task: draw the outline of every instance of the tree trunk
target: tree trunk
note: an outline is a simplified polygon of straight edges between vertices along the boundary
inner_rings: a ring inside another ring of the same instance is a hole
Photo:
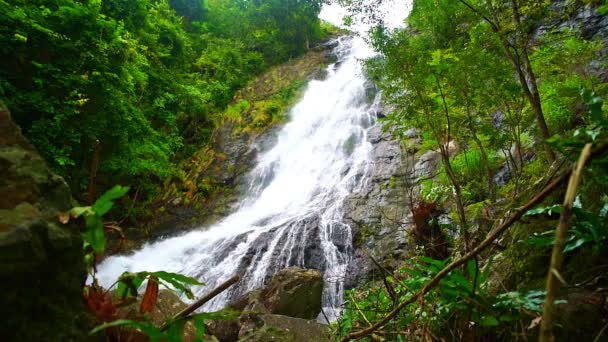
[[[556,340],[553,334],[553,324],[554,304],[559,288],[559,284],[558,280],[562,280],[559,274],[563,260],[563,253],[566,243],[568,225],[573,212],[573,203],[576,196],[576,192],[585,164],[591,155],[591,148],[592,144],[588,142],[583,149],[578,162],[570,177],[565,196],[558,226],[555,233],[555,243],[553,247],[552,254],[546,281],[546,293],[540,330],[539,338],[539,342],[552,342]]]
[[[536,78],[530,63],[527,50],[528,48],[524,43],[522,50],[523,65],[519,62],[519,58],[515,58],[510,49],[512,45],[507,38],[501,32],[501,27],[493,20],[486,16],[476,8],[464,0],[458,0],[464,5],[478,15],[489,24],[501,42],[502,47],[506,57],[512,65],[517,74],[525,94],[535,114],[535,118],[540,132],[540,136],[543,140],[547,140],[551,136],[547,125],[545,119],[538,91]],[[518,4],[513,0],[511,2],[513,13],[513,21],[516,27],[521,27]],[[549,163],[555,162],[555,154],[547,144],[543,141],[543,146],[546,158]]]
[[[546,123],[543,111],[536,78],[533,68],[529,59],[527,42],[524,42],[520,44],[521,46],[521,58],[523,61],[523,65],[512,57],[510,59],[518,71],[521,83],[525,86],[524,90],[529,100],[535,114],[535,118],[543,140],[542,144],[545,152],[548,163],[553,163],[555,160],[555,154],[548,145],[544,142],[551,137],[548,127]],[[521,21],[519,11],[519,7],[516,0],[511,0],[513,21],[517,28],[521,27]],[[506,43],[506,38],[502,38],[502,40]]]
[[[440,149],[443,164],[449,179],[454,189],[456,205],[460,223],[461,225],[461,229],[465,246],[465,252],[469,251],[470,243],[470,239],[468,230],[467,223],[462,196],[462,192],[460,184],[456,177],[451,166],[449,158],[449,154],[448,150],[444,144],[441,144]]]

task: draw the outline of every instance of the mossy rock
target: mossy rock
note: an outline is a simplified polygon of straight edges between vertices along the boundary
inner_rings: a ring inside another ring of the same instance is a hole
[[[266,314],[250,314],[242,317],[242,325],[239,337],[239,341],[264,342],[268,341],[287,342],[308,342],[313,341],[318,342],[331,341],[331,329],[326,325],[321,324],[314,320],[308,320],[280,315]]]
[[[7,341],[80,341],[88,339],[88,332],[93,323],[84,308],[82,297],[82,285],[86,277],[80,233],[76,227],[61,225],[55,217],[61,211],[67,211],[70,206],[70,191],[63,179],[52,173],[34,147],[27,142],[11,119],[8,110],[0,103],[0,191],[0,281],[1,285],[0,312],[3,321],[0,325],[0,336]]]

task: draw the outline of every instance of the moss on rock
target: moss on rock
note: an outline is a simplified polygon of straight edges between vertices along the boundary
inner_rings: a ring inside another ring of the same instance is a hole
[[[82,284],[86,276],[83,260],[82,243],[79,232],[75,227],[59,225],[55,218],[56,214],[69,209],[70,191],[64,180],[53,174],[35,149],[23,138],[18,127],[12,122],[8,110],[0,103],[0,202],[0,279],[2,296],[0,296],[0,317],[4,317],[0,329],[0,336],[9,341],[79,341],[87,339],[87,331],[90,327],[90,321],[82,301]]]

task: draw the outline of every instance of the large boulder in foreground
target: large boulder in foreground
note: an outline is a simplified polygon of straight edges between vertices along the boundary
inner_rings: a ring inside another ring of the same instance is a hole
[[[23,136],[4,105],[0,103],[0,293],[0,316],[2,320],[0,327],[0,336],[9,341],[61,341],[86,340],[86,333],[82,327],[87,327],[88,318],[82,300],[82,283],[86,277],[80,234],[77,228],[60,225],[55,220],[57,213],[70,209],[70,190],[62,178],[52,173],[36,150]]]
[[[228,321],[217,321],[207,322],[209,332],[222,342],[230,342],[242,340],[251,341],[292,341],[297,342],[320,341],[331,341],[329,328],[315,320],[321,310],[321,301],[323,289],[323,281],[321,273],[317,270],[290,267],[278,272],[273,278],[268,286],[260,290],[251,291],[229,305],[230,308],[243,311],[238,320]]]
[[[306,319],[315,319],[321,311],[321,303],[323,288],[323,279],[321,274],[318,270],[308,269],[304,269],[297,267],[289,267],[278,272],[273,278],[270,284],[261,290],[253,291],[245,295],[233,304],[236,309],[246,311],[253,311],[270,314],[274,314]]]

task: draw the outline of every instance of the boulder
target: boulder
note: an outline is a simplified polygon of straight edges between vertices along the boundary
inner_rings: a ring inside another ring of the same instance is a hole
[[[557,340],[566,341],[606,341],[606,336],[599,331],[608,324],[608,291],[601,289],[570,288],[564,291],[563,296],[559,298],[566,301],[556,306],[556,318],[562,329],[556,329],[556,336]],[[599,339],[601,335],[602,339]]]
[[[315,319],[319,314],[321,310],[321,303],[323,288],[323,281],[321,273],[317,270],[303,269],[296,267],[289,267],[278,272],[273,278],[270,285],[261,290],[253,291],[246,294],[232,304],[234,308],[245,311],[253,311],[271,314],[276,314],[305,319]]]
[[[4,340],[17,341],[69,341],[86,339],[90,321],[82,302],[82,284],[86,276],[80,233],[76,227],[59,224],[56,219],[57,213],[70,209],[70,189],[62,178],[52,173],[36,150],[23,136],[20,130],[12,120],[8,109],[0,102],[0,193],[0,284],[0,317],[4,317],[0,329],[0,334]]]
[[[216,337],[220,342],[231,342],[239,340],[252,341],[328,341],[330,332],[328,327],[315,321],[321,310],[321,300],[323,289],[323,281],[321,273],[317,270],[289,267],[278,272],[267,287],[249,292],[230,304],[229,307],[243,312],[238,320],[226,321],[210,321],[206,323],[209,333]]]
[[[288,342],[308,342],[312,341],[319,342],[332,340],[331,331],[329,327],[314,320],[305,320],[305,319],[269,314],[253,314],[242,317],[242,323],[239,338],[244,341],[259,342],[273,341]]]

